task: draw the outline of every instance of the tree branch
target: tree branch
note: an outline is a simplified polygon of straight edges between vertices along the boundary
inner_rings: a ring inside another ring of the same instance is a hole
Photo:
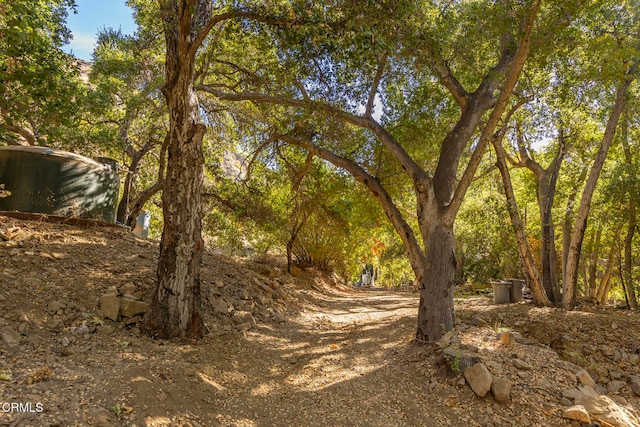
[[[365,185],[370,192],[376,197],[382,206],[387,216],[400,236],[407,251],[410,255],[410,260],[417,260],[422,265],[412,265],[413,270],[422,274],[422,270],[425,260],[425,256],[416,238],[412,228],[408,224],[386,190],[382,185],[378,179],[370,175],[360,166],[351,160],[336,154],[326,149],[320,147],[306,140],[302,140],[288,135],[278,135],[277,138],[287,143],[305,148],[310,152],[326,160],[336,166],[346,170],[358,181]]]
[[[377,59],[378,65],[375,77],[374,78],[370,92],[364,116],[366,118],[371,118],[374,105],[375,97],[377,93],[379,84],[382,78],[387,59],[387,54],[388,53],[384,52],[379,55]]]
[[[514,60],[497,102],[492,111],[487,124],[484,129],[481,135],[477,146],[473,153],[471,158],[455,191],[452,201],[446,208],[445,221],[452,224],[456,216],[486,149],[492,138],[496,128],[507,106],[509,100],[521,73],[529,53],[532,32],[538,11],[540,6],[541,0],[536,0],[532,6],[529,14],[523,24],[523,34],[515,54]]]
[[[451,93],[459,107],[464,110],[467,107],[469,94],[456,78],[448,65],[440,55],[436,53],[429,42],[427,42],[424,49],[426,54],[433,62],[432,66],[440,78],[441,82]]]
[[[300,100],[277,96],[273,96],[257,93],[226,93],[215,89],[206,85],[198,85],[196,89],[212,94],[222,100],[235,101],[251,101],[255,103],[265,103],[295,107],[324,113],[332,116],[341,121],[360,127],[371,130],[395,157],[416,182],[427,179],[427,175],[413,159],[385,128],[372,118],[362,117],[346,111],[326,103],[312,100]]]

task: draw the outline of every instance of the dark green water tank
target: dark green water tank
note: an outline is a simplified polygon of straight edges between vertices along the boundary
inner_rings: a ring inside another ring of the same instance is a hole
[[[119,176],[110,164],[98,162],[84,156],[45,147],[26,147],[10,146],[0,148],[0,184],[4,184],[4,189],[11,193],[8,197],[0,198],[0,210],[39,213],[67,217],[76,217],[115,222],[119,188]]]

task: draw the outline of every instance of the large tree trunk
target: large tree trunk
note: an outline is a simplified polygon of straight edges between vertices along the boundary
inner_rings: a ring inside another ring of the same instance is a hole
[[[198,0],[195,5],[188,0],[161,2],[166,44],[166,81],[163,92],[167,102],[170,119],[170,126],[168,138],[168,160],[165,185],[162,197],[164,225],[160,248],[160,255],[157,273],[158,281],[150,309],[141,328],[149,335],[162,338],[181,337],[199,338],[203,335],[204,327],[201,311],[200,288],[200,270],[203,247],[201,232],[203,172],[204,159],[202,141],[207,127],[200,121],[198,97],[194,88],[195,74],[195,54],[201,29],[211,16],[211,5],[208,1]]]
[[[420,298],[418,316],[418,326],[416,336],[417,341],[427,341],[440,338],[444,332],[454,329],[455,323],[453,290],[455,281],[456,262],[455,255],[455,242],[452,226],[446,226],[439,218],[427,224],[425,245],[426,252],[424,272],[416,277],[420,286]]]
[[[618,122],[626,102],[627,92],[631,82],[631,77],[625,76],[625,80],[621,82],[616,92],[616,98],[605,131],[600,148],[590,171],[583,193],[575,224],[573,228],[567,262],[567,268],[564,273],[563,284],[562,306],[568,310],[574,309],[576,304],[577,292],[578,267],[582,245],[590,210],[591,200],[600,174],[610,146],[614,138]]]

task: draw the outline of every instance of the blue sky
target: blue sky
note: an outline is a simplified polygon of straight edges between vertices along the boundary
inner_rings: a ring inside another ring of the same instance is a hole
[[[64,47],[64,51],[71,52],[77,57],[86,60],[91,61],[97,33],[101,28],[110,27],[116,29],[121,29],[124,34],[132,34],[136,31],[136,26],[132,16],[132,10],[125,5],[125,0],[76,0],[77,8],[77,14],[70,13],[67,22],[67,27],[73,32],[73,39],[70,44]]]

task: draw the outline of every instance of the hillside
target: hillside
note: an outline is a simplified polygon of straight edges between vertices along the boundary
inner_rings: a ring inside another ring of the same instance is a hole
[[[0,415],[1,426],[268,426],[273,425],[434,426],[565,426],[581,424],[561,417],[566,408],[585,396],[576,395],[584,377],[580,368],[587,368],[598,394],[590,398],[603,412],[592,410],[591,418],[604,427],[620,420],[622,425],[636,425],[634,411],[640,411],[639,354],[640,332],[637,312],[586,306],[573,312],[536,308],[527,303],[496,306],[485,296],[471,294],[457,301],[458,330],[436,345],[412,344],[417,306],[417,293],[350,289],[319,273],[307,270],[298,278],[291,277],[273,260],[232,259],[208,253],[203,261],[203,300],[208,334],[200,343],[155,341],[138,334],[136,308],[152,297],[158,243],[138,238],[120,229],[53,224],[0,217],[0,387],[3,409]],[[511,382],[510,395],[500,404],[491,392],[483,398],[474,393],[461,373],[467,352],[476,355],[493,376]],[[442,347],[461,349],[463,357],[447,364],[441,357]],[[109,301],[121,304],[114,321],[104,316]],[[21,404],[22,412],[4,410],[6,404]],[[123,317],[125,302],[131,311]]]

